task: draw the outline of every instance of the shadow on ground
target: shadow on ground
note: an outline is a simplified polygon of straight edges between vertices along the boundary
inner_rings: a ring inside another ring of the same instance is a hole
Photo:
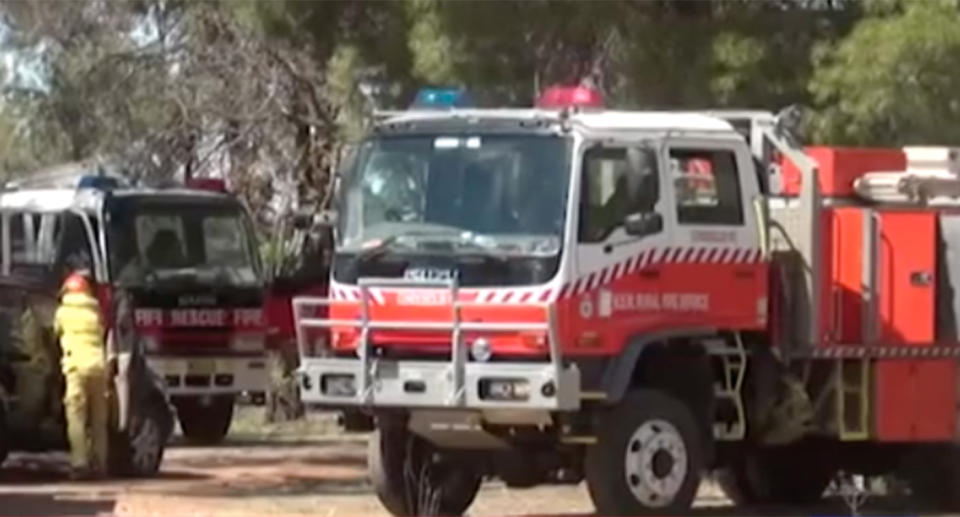
[[[302,466],[329,467],[347,467],[361,469],[366,469],[366,459],[362,456],[338,453],[331,453],[322,455],[286,456],[280,458],[273,456],[214,456],[178,458],[169,461],[169,465],[174,468],[184,467],[201,469],[212,468],[224,468],[255,467],[276,465],[285,462],[293,462]]]
[[[210,482],[186,486],[168,487],[158,492],[181,497],[226,498],[269,498],[274,497],[315,496],[372,495],[372,488],[365,476],[346,477],[336,478],[321,476],[290,474],[268,479],[263,477],[238,478],[226,480],[214,480]]]
[[[740,507],[728,506],[695,508],[690,515],[696,517],[798,517],[821,516],[845,516],[854,515],[850,507],[839,497],[829,497],[814,505],[790,506],[764,506]],[[904,497],[874,497],[867,500],[865,504],[857,510],[856,515],[865,516],[883,516],[887,517],[902,516],[910,517],[945,515],[932,508],[921,508],[917,502]]]
[[[0,506],[0,516],[47,516],[51,517],[60,516],[92,516],[100,514],[112,514],[116,500],[112,497],[106,498],[86,499],[54,494],[14,494],[3,494],[0,498],[3,502]]]

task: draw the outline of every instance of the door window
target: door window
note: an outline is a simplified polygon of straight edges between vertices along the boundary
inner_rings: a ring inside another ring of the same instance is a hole
[[[640,200],[632,199],[628,183],[629,167],[626,148],[608,148],[596,147],[588,150],[584,155],[579,232],[579,242],[602,242],[619,227],[627,216],[641,209]],[[645,155],[644,163],[654,168],[653,173],[646,176],[648,182],[641,187],[644,204],[654,206],[659,196],[659,183],[655,155],[650,150],[641,150]]]
[[[679,224],[696,225],[744,225],[744,219],[736,157],[731,150],[675,149],[670,150],[670,168],[675,187],[678,219]]]

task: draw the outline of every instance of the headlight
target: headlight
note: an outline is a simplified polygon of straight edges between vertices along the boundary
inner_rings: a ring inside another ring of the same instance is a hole
[[[356,390],[355,381],[353,375],[347,374],[327,374],[322,376],[320,381],[322,393],[329,396],[348,397],[356,396]]]
[[[508,401],[524,401],[529,399],[530,393],[530,387],[526,380],[520,379],[505,379],[483,379],[480,383],[480,398],[485,400]]]
[[[258,352],[264,350],[264,343],[265,339],[263,334],[259,333],[240,333],[242,334],[237,334],[232,338],[231,345],[232,350],[240,352]]]
[[[492,356],[492,349],[489,341],[485,338],[481,337],[473,341],[470,347],[470,352],[472,357],[475,361],[484,362],[489,361]]]
[[[157,352],[160,347],[160,341],[158,336],[150,334],[141,335],[139,341],[141,349],[146,352]]]

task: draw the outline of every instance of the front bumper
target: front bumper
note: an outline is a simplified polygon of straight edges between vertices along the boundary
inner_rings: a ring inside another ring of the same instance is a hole
[[[505,409],[568,411],[578,409],[580,401],[580,374],[575,366],[566,367],[557,372],[551,363],[465,363],[462,387],[456,386],[452,363],[432,361],[403,361],[371,360],[370,376],[362,389],[363,363],[360,359],[326,358],[303,358],[300,369],[301,381],[301,397],[304,402],[325,406],[357,406],[380,407]],[[526,386],[526,398],[505,400],[490,397],[486,387],[492,382]],[[335,377],[340,379],[349,378],[347,382],[355,387],[353,393],[330,390],[328,380]]]
[[[305,403],[335,407],[353,406],[431,408],[546,410],[566,411],[578,409],[580,402],[580,374],[575,365],[565,365],[562,360],[554,306],[550,303],[532,302],[523,304],[544,310],[545,321],[484,322],[463,320],[462,308],[466,306],[483,306],[483,302],[459,300],[456,279],[436,282],[399,279],[359,279],[361,318],[354,320],[341,320],[311,316],[320,308],[342,302],[320,297],[296,297],[292,302],[300,360],[301,397]],[[445,289],[451,304],[451,319],[443,321],[409,321],[370,319],[369,304],[371,287],[403,289]],[[492,333],[503,332],[543,332],[548,336],[549,358],[539,362],[471,362],[461,336],[466,332]],[[370,345],[370,333],[378,330],[450,332],[450,360],[444,361],[414,360],[389,360],[373,356]],[[353,327],[361,331],[356,358],[332,358],[328,350],[323,350],[320,357],[308,354],[308,330]]]
[[[188,357],[148,356],[147,361],[150,368],[164,380],[168,395],[174,396],[179,395],[231,394],[247,391],[264,391],[267,385],[268,379],[265,357],[259,355],[241,357],[219,356]]]

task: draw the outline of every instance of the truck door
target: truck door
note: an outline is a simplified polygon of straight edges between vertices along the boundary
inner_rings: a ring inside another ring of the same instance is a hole
[[[762,266],[753,197],[757,192],[749,156],[741,141],[701,141],[685,139],[673,141],[654,150],[640,148],[646,157],[642,162],[656,169],[639,191],[640,199],[631,199],[628,175],[632,166],[627,154],[639,148],[631,143],[590,147],[583,153],[575,276],[567,291],[573,298],[567,320],[572,322],[566,332],[574,338],[569,346],[582,353],[617,351],[632,335],[705,329],[762,328],[766,322],[766,268]],[[647,224],[643,232],[628,232],[624,222],[639,215],[656,224]]]
[[[758,189],[751,159],[742,142],[713,139],[684,139],[669,140],[666,163],[672,195],[675,226],[670,229],[674,253],[665,260],[661,278],[664,285],[681,293],[696,293],[703,303],[701,318],[715,328],[730,329],[758,328],[765,325],[767,305],[767,269],[762,260],[757,217],[754,204]]]
[[[580,197],[575,271],[564,292],[568,299],[566,316],[569,353],[579,354],[614,353],[637,328],[652,329],[657,326],[659,298],[654,299],[660,272],[654,268],[660,253],[670,245],[671,237],[667,229],[673,226],[673,212],[665,201],[662,160],[657,149],[638,147],[638,142],[625,142],[614,144],[588,144],[581,157]],[[643,235],[631,235],[626,232],[625,220],[637,211],[649,211],[659,219],[660,227],[653,226]],[[630,192],[631,153],[637,153],[650,173],[638,191]]]

